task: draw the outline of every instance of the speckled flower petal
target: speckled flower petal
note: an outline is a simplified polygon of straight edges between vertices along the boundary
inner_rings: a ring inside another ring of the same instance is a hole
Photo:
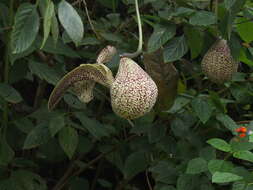
[[[104,65],[102,64],[82,64],[67,74],[58,82],[50,96],[48,103],[48,109],[51,110],[55,107],[60,100],[63,95],[69,88],[74,86],[75,83],[80,82],[81,81],[87,81],[85,80],[97,82],[109,88],[110,88],[114,80],[114,78],[110,69]]]
[[[111,101],[112,107],[115,113],[120,116],[126,119],[135,119],[144,115],[150,111],[154,105],[156,101],[158,93],[157,87],[155,83],[149,75],[136,63],[132,59],[124,57],[120,61],[119,69],[114,82],[111,87]]]
[[[202,59],[201,66],[203,72],[211,81],[216,83],[221,84],[232,79],[233,74],[237,72],[238,65],[233,58],[231,54],[230,49],[228,45],[226,40],[223,39],[219,39],[214,43]]]
[[[103,49],[102,49],[97,57],[97,58],[96,62],[102,64],[102,63],[106,63],[110,61],[117,52],[116,48],[112,46],[109,45],[107,46]]]

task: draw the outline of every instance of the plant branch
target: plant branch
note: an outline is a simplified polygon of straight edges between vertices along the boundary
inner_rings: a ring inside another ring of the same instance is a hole
[[[86,0],[82,0],[83,3],[85,8],[85,12],[87,16],[88,21],[92,30],[96,36],[98,38],[96,39],[101,39],[99,34],[97,33],[93,24],[92,23],[91,19],[89,15],[89,12],[87,6]]]
[[[152,186],[149,179],[148,173],[147,169],[145,173],[146,174],[146,178],[149,189],[149,190],[153,190]]]
[[[101,159],[105,157],[106,155],[111,153],[118,149],[120,146],[118,144],[113,147],[113,148],[106,152],[102,153],[95,158],[89,162],[83,167],[81,167],[75,172],[73,172],[75,164],[74,160],[73,162],[72,162],[67,170],[63,176],[55,186],[53,189],[54,190],[61,190],[67,183],[69,178],[72,177],[77,176],[81,173],[87,169],[95,163],[99,161]],[[125,141],[127,142],[137,136],[135,135],[131,136]],[[81,157],[76,160],[81,160],[82,156],[79,156]]]
[[[103,158],[99,163],[97,168],[96,173],[94,178],[90,189],[93,190],[95,190],[96,186],[97,180],[102,170],[104,161]]]
[[[132,53],[124,53],[121,55],[119,56],[122,57],[126,57],[133,58],[137,57],[140,53],[142,53],[143,40],[142,27],[140,15],[139,10],[138,0],[135,0],[135,4],[137,19],[138,26],[139,36],[139,42],[138,47],[136,52]]]

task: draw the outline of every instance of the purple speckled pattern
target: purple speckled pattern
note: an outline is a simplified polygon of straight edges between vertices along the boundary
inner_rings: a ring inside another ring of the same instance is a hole
[[[232,79],[233,74],[237,72],[238,65],[233,58],[231,54],[230,49],[228,45],[226,40],[222,39],[219,39],[208,51],[203,58],[201,65],[203,73],[212,81],[216,83],[221,84]]]
[[[157,87],[155,83],[149,75],[136,63],[132,59],[124,57],[125,58],[121,58],[118,72],[113,83],[111,87],[111,101],[112,107],[115,113],[120,116],[126,119],[134,119],[142,116],[150,111],[154,105],[156,101],[158,93]]]

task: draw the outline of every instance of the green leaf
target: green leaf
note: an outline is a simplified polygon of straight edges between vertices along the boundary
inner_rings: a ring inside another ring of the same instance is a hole
[[[27,136],[24,143],[24,149],[29,149],[37,147],[40,145],[44,144],[44,143],[48,142],[51,137],[47,122],[44,122],[35,127]]]
[[[229,144],[231,144],[232,150],[234,152],[239,151],[243,151],[252,150],[253,148],[253,143],[251,142],[237,141],[239,142],[235,141],[233,141]]]
[[[217,23],[216,22],[216,15],[215,17],[214,13],[206,11],[198,11],[192,15],[189,20],[189,23],[193,25],[202,26],[207,26],[213,24]]]
[[[206,160],[202,159],[204,158],[199,157],[197,158],[195,158],[189,161],[188,164],[186,172],[188,174],[198,174],[203,172],[207,170],[207,164]]]
[[[81,112],[77,112],[76,114],[75,112],[75,116],[81,121],[82,125],[82,127],[83,127],[89,131],[95,138],[100,139],[102,137],[109,136],[109,134],[105,127],[104,126],[96,120],[91,119],[86,116],[82,113]]]
[[[30,47],[35,39],[39,30],[40,21],[39,20],[39,16],[37,11],[36,6],[28,3],[25,3],[20,5],[17,11],[15,16],[15,20],[12,32],[11,37],[12,52],[16,54],[24,51]]]
[[[21,102],[23,100],[21,96],[18,91],[16,91],[13,87],[9,85],[4,83],[0,83],[0,96],[6,100],[7,102],[14,103],[14,104],[17,103]]]
[[[53,39],[55,46],[56,46],[58,40],[59,34],[59,27],[55,12],[55,10],[53,13],[51,27],[51,31]]]
[[[188,50],[188,45],[187,47],[186,41],[184,35],[180,37],[176,37],[172,39],[169,43],[169,45],[165,47],[163,55],[165,63],[166,62],[172,62],[178,60],[186,54]]]
[[[223,113],[227,113],[225,112],[227,111],[225,106],[221,100],[221,99],[217,93],[213,91],[209,91],[210,96],[212,103],[217,109],[218,110]]]
[[[208,163],[208,170],[213,174],[218,171],[221,172],[231,172],[234,167],[232,163],[224,160],[210,160]]]
[[[185,174],[184,174],[180,176],[177,181],[177,190],[195,190],[196,186],[197,182],[196,184],[197,180],[196,182],[197,179],[195,175]]]
[[[157,24],[154,28],[154,31],[149,39],[148,44],[148,52],[152,52],[157,50],[164,45],[167,41],[173,37],[174,37],[175,33],[176,33],[176,29],[175,25],[162,25]]]
[[[51,118],[50,122],[49,123],[49,129],[52,137],[56,135],[65,125],[64,117],[63,115],[59,115],[59,116]]]
[[[233,157],[244,160],[248,161],[253,162],[253,153],[249,151],[240,151],[233,153]]]
[[[123,41],[120,36],[112,33],[110,33],[103,32],[99,34],[105,39],[109,41],[115,42],[122,43]]]
[[[27,117],[22,117],[24,118],[21,118],[17,120],[14,121],[14,123],[19,130],[25,133],[29,133],[34,127],[34,125],[32,121]]]
[[[76,11],[73,7],[71,7],[73,6],[64,0],[62,0],[59,5],[58,8],[58,16],[61,23],[64,28],[70,37],[76,45],[77,47],[81,41],[83,37],[84,32],[84,28],[83,23],[80,17]]]
[[[128,156],[125,162],[124,171],[124,178],[129,180],[139,173],[145,170],[148,165],[147,158],[146,160],[145,153],[143,152],[135,152]]]
[[[45,12],[43,24],[44,34],[43,42],[42,43],[41,48],[43,48],[43,46],[44,46],[46,42],[50,32],[51,26],[53,19],[53,15],[55,14],[54,11],[54,3],[50,1],[47,1],[47,7]]]
[[[159,124],[153,124],[149,129],[148,134],[149,142],[152,143],[158,142],[160,139],[164,137],[166,133],[166,129],[165,125]]]
[[[237,30],[242,40],[243,40],[248,43],[252,42],[253,40],[253,36],[251,32],[252,30],[253,32],[253,23],[246,18],[242,18],[244,17],[236,19],[236,23],[239,23],[235,26],[237,26]]]
[[[9,146],[4,137],[1,137],[0,142],[0,166],[6,166],[11,162],[14,157],[14,152],[10,146]]]
[[[208,102],[199,97],[195,97],[191,103],[194,110],[199,118],[202,122],[202,123],[206,123],[208,121],[212,114],[213,109],[212,108]]]
[[[200,53],[201,53],[203,44],[204,42],[204,38],[203,33],[199,30],[193,27],[185,27],[184,30],[186,37],[187,44],[190,49],[191,53],[191,59],[197,58]]]
[[[62,148],[69,158],[70,159],[72,158],[76,150],[78,143],[78,135],[77,131],[73,128],[69,127],[65,127],[60,131],[59,136],[59,142]]]
[[[253,61],[247,57],[246,52],[247,54],[247,50],[244,46],[242,49],[241,47],[240,53],[239,60],[244,63],[252,67],[253,65]]]
[[[21,188],[16,190],[47,190],[47,186],[45,181],[38,175],[27,170],[17,170],[13,172],[12,171],[11,178],[12,178],[15,185],[15,187],[22,187]],[[17,189],[15,188],[15,190]]]
[[[237,175],[232,173],[224,172],[215,172],[212,177],[212,182],[215,183],[226,183],[231,182],[238,181],[243,179],[243,177]]]
[[[80,45],[99,45],[100,43],[100,41],[93,37],[85,37],[82,41]]]
[[[222,123],[226,128],[233,132],[234,132],[237,127],[238,127],[236,123],[227,115],[222,113],[221,113],[217,115],[216,118],[216,119]]]
[[[231,146],[225,141],[221,139],[217,138],[214,138],[210,139],[206,142],[215,148],[222,151],[226,152],[230,152],[231,150]]]
[[[68,46],[65,44],[60,40],[58,40],[56,44],[55,39],[49,36],[47,41],[45,45],[42,50],[49,53],[62,55],[73,58],[77,58],[80,57],[77,53]]]
[[[229,41],[228,42],[229,47],[231,51],[231,53],[235,61],[237,62],[239,61],[240,51],[242,49],[241,40],[240,42],[240,37],[233,32],[232,34],[231,32],[231,37]]]
[[[171,114],[175,113],[179,111],[184,107],[191,102],[191,99],[190,98],[186,98],[181,96],[178,96],[175,101],[173,105],[168,111],[168,113],[173,113]]]
[[[36,75],[40,78],[47,81],[49,83],[54,85],[60,80],[60,76],[59,75],[54,69],[50,67],[46,64],[45,63],[41,63],[33,61],[30,61],[29,64],[29,68],[31,72],[31,73]]]

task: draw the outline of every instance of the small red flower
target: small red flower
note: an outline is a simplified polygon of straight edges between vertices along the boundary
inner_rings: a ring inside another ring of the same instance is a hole
[[[246,133],[247,132],[247,128],[245,127],[241,127],[241,131],[242,133]]]
[[[235,131],[239,133],[239,132],[246,133],[247,132],[247,128],[243,126],[240,127],[235,129]]]
[[[242,138],[246,137],[246,133],[241,133],[240,132],[239,137]]]

